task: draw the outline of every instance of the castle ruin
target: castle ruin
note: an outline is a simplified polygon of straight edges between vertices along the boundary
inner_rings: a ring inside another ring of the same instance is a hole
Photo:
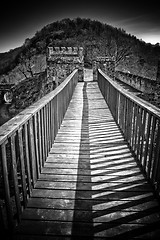
[[[47,76],[49,80],[55,82],[56,86],[60,84],[73,70],[77,68],[78,70],[79,77],[78,78],[79,81],[83,81],[84,74],[83,73],[84,63],[83,48],[81,47],[48,47],[47,58]]]

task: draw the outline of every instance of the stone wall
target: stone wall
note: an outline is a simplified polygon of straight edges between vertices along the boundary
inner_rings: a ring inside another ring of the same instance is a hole
[[[83,73],[84,64],[83,49],[82,47],[48,47],[47,58],[47,77],[52,81],[56,83],[56,85],[59,85],[73,70],[77,68],[78,69],[79,77],[79,81],[83,81],[84,74]]]
[[[55,83],[48,80],[46,71],[43,72],[38,74],[37,74],[32,78],[26,79],[22,81],[18,84],[12,89],[12,98],[13,96],[12,102],[9,108],[10,113],[11,113],[14,115],[20,112],[24,109],[28,107],[35,102],[41,98],[48,93],[55,89]]]
[[[144,93],[151,94],[154,92],[157,85],[157,82],[154,80],[150,80],[152,79],[145,78],[135,75],[132,74],[119,71],[116,71],[115,76],[117,78],[123,82],[126,83],[131,86],[140,91]]]
[[[96,81],[97,81],[97,69],[99,68],[110,77],[114,80],[115,76],[115,63],[114,59],[106,57],[98,57],[94,60],[93,61],[93,80]]]

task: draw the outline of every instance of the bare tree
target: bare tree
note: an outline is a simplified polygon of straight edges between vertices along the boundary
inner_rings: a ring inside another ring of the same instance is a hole
[[[114,39],[108,39],[106,42],[105,51],[107,56],[108,56],[115,59],[115,65],[116,67],[120,64],[128,57],[132,55],[131,46],[131,44],[127,42],[127,43],[121,40],[117,41]]]
[[[35,72],[34,71],[34,67],[35,63],[34,58],[34,50],[32,49],[28,49],[26,53],[25,54],[21,54],[19,59],[19,63],[18,70],[23,74],[25,78],[28,78],[33,77]]]

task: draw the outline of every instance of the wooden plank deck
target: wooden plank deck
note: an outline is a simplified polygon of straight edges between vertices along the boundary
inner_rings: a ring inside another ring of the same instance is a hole
[[[86,82],[82,83],[78,83],[66,114],[51,151],[43,168],[38,181],[26,208],[23,214],[21,224],[16,230],[15,239],[28,239],[32,240],[39,239],[63,239],[67,240],[74,239],[105,239],[115,237],[118,239],[157,239],[160,233],[160,211],[158,203],[153,194],[151,188],[142,175],[132,155],[101,94],[96,82]]]

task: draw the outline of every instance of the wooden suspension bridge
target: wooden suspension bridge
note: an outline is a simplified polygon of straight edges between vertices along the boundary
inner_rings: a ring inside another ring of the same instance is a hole
[[[18,240],[23,239],[31,240],[40,239],[63,239],[67,240],[74,239],[93,239],[97,240],[110,238],[125,239],[158,239],[160,232],[160,210],[159,206],[160,176],[160,110],[152,105],[147,103],[125,90],[101,71],[98,69],[98,82],[88,81],[78,82],[78,74],[76,69],[59,87],[1,127],[0,141],[1,149],[1,169],[3,177],[3,185],[4,199],[1,203],[1,223],[6,238]],[[9,159],[11,164],[6,163]],[[6,235],[7,229],[10,234]]]

